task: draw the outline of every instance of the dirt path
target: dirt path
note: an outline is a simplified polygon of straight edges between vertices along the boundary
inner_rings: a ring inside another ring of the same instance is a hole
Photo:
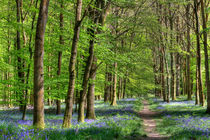
[[[166,140],[167,138],[163,136],[162,137],[159,133],[155,132],[156,124],[155,120],[153,119],[158,115],[160,114],[157,112],[153,112],[149,110],[149,105],[147,101],[145,100],[144,102],[143,100],[144,108],[139,114],[143,121],[144,127],[145,132],[147,133],[147,137],[143,138],[140,138],[140,140]]]

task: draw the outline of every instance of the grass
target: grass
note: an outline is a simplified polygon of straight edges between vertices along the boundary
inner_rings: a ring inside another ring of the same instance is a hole
[[[137,112],[142,108],[141,100],[127,99],[117,101],[118,105],[113,107],[108,104],[110,103],[105,103],[102,101],[97,101],[95,104],[95,110],[97,118],[96,120],[88,120],[86,119],[84,123],[77,122],[77,114],[73,113],[72,126],[70,129],[61,129],[63,114],[59,115],[55,115],[55,108],[46,107],[45,114],[45,120],[46,128],[43,130],[37,130],[32,127],[32,120],[33,116],[32,113],[32,109],[27,112],[26,120],[24,121],[20,120],[21,116],[21,112],[16,109],[12,110],[0,110],[0,118],[1,116],[0,125],[0,139],[5,140],[17,140],[21,139],[28,140],[30,139],[35,140],[39,139],[40,140],[58,140],[56,139],[63,140],[81,140],[85,139],[96,140],[105,140],[110,139],[108,140],[117,139],[121,140],[128,138],[128,137],[132,138],[144,136],[145,134],[142,127],[142,121],[139,117]]]
[[[159,99],[154,99],[149,101],[151,105],[151,109],[156,111],[160,111],[162,112],[158,119],[157,120],[157,130],[160,134],[168,136],[172,139],[183,140],[193,139],[200,140],[210,140],[210,115],[206,114],[205,113],[206,107],[202,107],[197,105],[193,105],[196,103],[193,101],[187,101],[182,97],[177,100],[178,101],[173,101],[169,103],[165,103],[163,102]]]

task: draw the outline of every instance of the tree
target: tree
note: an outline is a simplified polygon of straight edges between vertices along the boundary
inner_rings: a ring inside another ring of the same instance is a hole
[[[190,65],[190,58],[191,50],[190,52],[191,47],[191,43],[190,32],[190,7],[191,7],[190,3],[188,3],[186,9],[186,22],[187,26],[186,24],[187,28],[187,54],[188,52],[187,56],[186,63],[187,70],[186,75],[187,73],[186,78],[186,93],[188,96],[188,100],[191,100],[192,99],[191,94],[192,96],[191,85],[191,78],[190,74],[191,76]]]
[[[64,41],[63,36],[62,34],[64,25],[62,24],[64,24],[63,17],[63,12],[61,12],[60,15],[60,28],[61,34],[59,38],[59,41],[60,45],[64,45]],[[58,54],[58,69],[57,73],[58,77],[60,76],[61,72],[62,57],[62,51],[59,51]],[[57,105],[57,109],[56,114],[61,114],[61,103],[60,99],[57,99],[56,101]],[[60,6],[61,4],[61,10],[62,10],[64,9],[63,0],[62,0]],[[59,90],[59,87],[58,88]]]
[[[205,4],[203,0],[200,1],[201,5],[201,12],[202,18],[203,34],[203,43],[204,47],[205,59],[205,67],[206,79],[207,95],[207,110],[206,112],[210,114],[210,86],[209,71],[209,65],[208,58],[209,60],[208,55],[209,57],[208,52],[208,41],[207,26],[208,15],[206,16],[205,12],[205,8],[206,2]]]
[[[99,6],[100,6],[101,1],[97,0],[95,5],[97,7],[93,9],[90,8],[90,17],[92,20],[93,26],[90,28],[88,28],[88,33],[90,34],[89,49],[89,54],[88,58],[86,62],[86,65],[83,79],[82,86],[82,90],[80,92],[79,106],[78,117],[78,121],[83,122],[84,122],[84,115],[85,101],[88,85],[89,79],[90,77],[91,67],[93,63],[94,55],[95,36],[97,33],[96,27],[93,27],[98,25],[100,14],[98,10],[96,8],[100,8]]]
[[[34,59],[34,108],[33,121],[33,125],[37,128],[43,128],[45,127],[44,120],[44,73],[43,68],[44,46],[44,39],[46,24],[47,23],[48,11],[49,1],[51,0],[41,0],[40,6],[39,13],[36,30],[35,46]]]
[[[196,28],[195,31],[196,35],[197,51],[197,72],[198,78],[197,76],[198,80],[197,78],[198,82],[197,89],[199,91],[200,103],[203,107],[205,104],[205,100],[203,92],[202,78],[201,69],[201,54],[200,50],[201,52],[200,45],[200,28],[198,13],[198,1],[196,0],[194,0],[194,8],[195,16],[196,26],[195,24]]]
[[[73,100],[75,85],[75,80],[76,74],[75,69],[77,54],[77,49],[79,38],[80,32],[80,28],[82,20],[81,16],[82,8],[82,0],[77,0],[76,16],[75,21],[74,30],[74,34],[72,43],[72,47],[70,60],[69,65],[69,82],[67,95],[66,100],[66,105],[64,117],[63,122],[63,128],[69,128],[71,123],[72,114],[73,104]]]

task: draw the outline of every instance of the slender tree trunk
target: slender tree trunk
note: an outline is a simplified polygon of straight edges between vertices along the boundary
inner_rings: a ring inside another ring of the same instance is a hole
[[[70,72],[69,79],[69,85],[67,95],[66,101],[66,105],[64,117],[63,122],[63,128],[69,128],[71,124],[72,114],[73,104],[73,100],[75,85],[75,79],[76,75],[75,73],[75,69],[77,54],[77,47],[79,39],[80,30],[81,22],[82,2],[82,0],[77,0],[76,18],[75,20],[74,35],[72,45],[71,55],[69,65],[69,74]]]
[[[159,91],[158,84],[159,86],[158,77],[158,71],[157,64],[158,66],[157,61],[157,56],[158,58],[157,54],[156,49],[154,46],[153,53],[153,65],[154,77],[155,91],[154,90],[155,94],[155,97],[158,97],[159,95]]]
[[[174,82],[176,82],[175,87],[176,87],[175,92],[176,96],[179,96],[180,94],[180,55],[178,51],[176,54],[176,60],[175,58],[176,64],[175,66],[176,70],[176,79],[175,77],[176,81]],[[179,23],[180,25],[179,21],[180,22],[179,16],[177,16],[176,21],[176,31],[177,29],[176,41],[178,46],[180,43],[180,37],[181,39],[180,34],[180,30]],[[177,9],[179,10],[179,5]]]
[[[121,78],[119,78],[118,87],[118,100],[122,99],[121,98],[121,92],[122,94],[121,88],[122,82]]]
[[[198,75],[198,86],[200,101],[200,103],[203,107],[205,104],[205,100],[203,92],[202,81],[201,65],[201,59],[200,44],[200,32],[199,25],[200,27],[199,23],[198,10],[198,1],[196,0],[194,0],[194,8],[195,12],[196,26],[196,33],[197,49],[197,59]]]
[[[164,48],[163,39],[163,35],[162,28],[160,28],[159,31],[160,36],[159,40],[159,44],[160,60],[160,69],[161,85],[161,96],[163,96],[163,101],[164,101],[168,100],[165,98],[167,98],[165,92],[165,76],[164,61]],[[158,20],[161,25],[163,25],[162,18],[162,12],[163,14],[162,10],[163,12],[162,4],[157,4],[157,8],[160,8],[157,10],[159,10],[158,14],[159,16]]]
[[[104,94],[104,102],[108,102],[109,101],[110,89],[109,76],[108,70],[108,66],[106,64],[106,70],[105,77],[105,81]]]
[[[174,65],[174,53],[172,52],[170,53],[171,59],[171,87],[170,85],[171,89],[171,92],[172,100],[176,100],[175,84],[175,80]],[[170,34],[170,39],[171,51],[173,51],[173,44],[174,46],[173,41],[173,32],[172,34],[173,30],[173,18],[172,13],[170,7],[171,9],[171,4],[169,4],[169,13],[170,17],[169,20],[171,33]]]
[[[45,124],[44,123],[44,70],[43,65],[44,47],[44,35],[47,21],[48,13],[49,0],[41,0],[40,7],[39,15],[37,23],[36,34],[35,44],[34,61],[34,110],[33,125],[38,128],[44,128]]]
[[[166,91],[167,95],[166,93],[167,98],[168,99],[166,99],[169,104],[170,100],[170,77],[169,66],[167,58],[167,52],[168,38],[168,34],[169,33],[165,32],[165,38],[166,42],[163,49],[164,49],[164,60],[166,71],[166,85],[167,93]],[[168,17],[166,16],[164,17],[165,20],[165,24],[167,30],[168,28]],[[167,9],[167,5],[164,9],[164,14],[167,15],[167,11],[168,13]]]
[[[166,86],[167,84],[167,95],[166,93],[167,98],[166,96],[166,100],[169,104],[170,100],[170,87],[169,76],[170,74],[167,60],[166,56],[166,52],[164,48],[164,59],[166,71],[167,75],[166,80],[167,78],[166,82],[167,80]]]
[[[75,100],[75,112],[78,112],[79,98],[79,90],[77,87],[76,91]],[[80,65],[79,61],[77,61],[76,70],[76,79],[80,80],[79,79],[79,65]],[[76,84],[79,85],[80,84],[78,80]]]
[[[94,40],[96,32],[95,30],[97,29],[89,29],[91,28],[88,29],[90,36],[91,34],[91,39],[89,43],[89,55],[88,59],[86,63],[85,71],[83,80],[82,89],[80,93],[79,108],[78,117],[78,121],[83,122],[84,122],[85,105],[85,99],[88,86],[88,84],[90,76],[91,67],[93,62],[94,54],[94,46],[95,38]],[[99,17],[98,12],[96,9],[92,9],[94,10],[89,13],[92,15],[90,15],[93,19],[94,24],[97,24],[98,22],[98,18],[99,20],[98,15]],[[96,7],[99,8],[99,3],[96,2]]]
[[[113,93],[113,87],[114,89],[113,85],[114,81],[112,80],[114,79],[112,74],[111,72],[109,76],[110,80],[110,92],[109,101],[111,102],[112,101]]]
[[[188,100],[192,100],[191,94],[192,96],[191,89],[191,78],[190,63],[190,56],[191,50],[190,52],[191,47],[191,43],[190,32],[190,4],[188,4],[186,8],[186,14],[187,30],[187,51],[188,55],[187,53],[186,64],[186,68],[187,66],[186,72],[187,70],[186,75],[187,73],[186,78],[186,93],[188,96]]]
[[[126,89],[127,81],[126,76],[123,81],[123,99],[127,98],[126,97]]]
[[[204,0],[200,0],[201,4],[201,8],[202,20],[203,32],[204,30],[203,35],[203,42],[204,46],[205,60],[205,70],[206,80],[207,96],[207,109],[206,111],[209,115],[210,113],[210,86],[209,71],[208,52],[208,41],[207,26],[207,22],[208,18],[206,18],[205,13],[205,5]]]
[[[183,59],[183,71],[182,75],[183,79],[183,95],[186,95],[187,91],[187,83],[186,85],[187,79],[187,70],[186,72],[187,68],[186,63],[186,59]]]
[[[27,107],[28,99],[28,94],[29,90],[28,92],[29,86],[29,80],[30,72],[31,64],[30,62],[32,61],[33,53],[31,45],[32,41],[33,34],[31,33],[30,36],[29,41],[29,45],[30,61],[28,65],[26,79],[26,87],[27,85],[25,92],[25,101],[23,113],[22,118],[22,120],[25,120]],[[31,28],[31,30],[33,33],[34,27],[34,25],[36,16],[36,12],[33,13]],[[35,7],[36,8],[37,8],[38,2],[38,0],[36,0]]]
[[[57,73],[58,77],[60,77],[61,71],[62,57],[62,51],[59,51],[58,54],[58,69]],[[56,100],[57,108],[56,112],[57,116],[59,114],[61,114],[61,103],[60,99],[58,99]],[[60,17],[60,30],[62,34],[63,31],[64,24],[63,17],[63,13],[61,10]],[[60,39],[60,45],[64,45],[64,41],[63,36],[61,33],[60,36],[59,41]],[[61,9],[63,10],[64,8],[63,3],[64,1],[62,0],[61,3]],[[58,85],[58,91],[60,88],[58,83]],[[58,92],[58,96],[60,95]]]
[[[196,86],[195,99],[195,103],[196,105],[200,105],[200,101],[199,92],[199,88],[198,75],[198,68],[196,65]]]
[[[116,99],[117,101],[117,95],[116,91],[117,87],[117,64],[115,61],[114,66],[115,72],[114,76],[114,80],[112,81],[114,81],[113,85],[114,83],[113,89],[113,93],[112,97],[111,106],[116,106],[117,104]]]
[[[24,104],[23,100],[24,102],[23,94],[24,96],[24,91],[22,87],[24,84],[24,74],[22,66],[23,66],[23,62],[20,54],[19,53],[17,59],[18,61],[17,66],[18,76],[18,80],[19,90],[17,91],[17,95],[18,99],[17,97],[19,103],[20,111],[23,111],[24,109]],[[20,24],[21,24],[21,2],[20,0],[16,0],[17,16],[17,23]],[[20,52],[21,52],[21,42],[20,31],[20,27],[18,27],[16,36],[17,38],[16,37],[17,41],[16,39],[17,51]]]
[[[94,61],[91,68],[91,72],[89,73],[91,73],[90,78],[92,81],[93,82],[89,83],[89,85],[87,97],[87,109],[86,118],[89,119],[96,119],[94,107],[94,103],[95,97],[94,99],[95,95],[94,96],[95,92],[94,94],[95,90],[95,82],[94,84],[96,77],[96,72],[97,64],[97,60],[95,56],[94,57]]]
[[[84,115],[85,111],[84,113],[85,105],[85,100],[87,89],[89,79],[91,67],[93,61],[94,49],[94,40],[91,40],[90,43],[89,51],[89,55],[88,60],[86,64],[87,64],[86,66],[83,80],[82,89],[80,93],[79,107],[78,120],[78,121],[83,122],[84,122]]]
[[[167,97],[165,91],[165,75],[164,60],[164,46],[162,46],[161,49],[160,63],[161,77],[161,93],[163,96],[163,100],[166,101],[167,101]]]

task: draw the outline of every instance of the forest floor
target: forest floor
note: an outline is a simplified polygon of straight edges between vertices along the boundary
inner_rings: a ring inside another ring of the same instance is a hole
[[[73,117],[71,121],[72,125],[70,129],[62,129],[63,116],[64,110],[64,105],[62,105],[62,114],[58,115],[55,115],[55,106],[45,106],[45,130],[37,130],[33,128],[33,108],[27,109],[26,120],[21,120],[22,114],[17,108],[11,109],[6,109],[0,110],[0,140],[23,140],[21,139],[28,140],[87,140],[133,140],[142,137],[146,136],[146,135],[143,129],[143,122],[138,113],[143,107],[141,99],[122,99],[117,102],[118,106],[110,106],[110,103],[104,103],[104,101],[95,101],[95,111],[97,119],[93,120],[85,119],[85,123],[81,123],[77,121],[78,114],[74,112]]]
[[[156,130],[156,123],[155,118],[161,114],[158,112],[151,111],[149,108],[149,104],[148,101],[144,100],[143,102],[144,106],[143,110],[141,110],[141,112],[139,114],[143,121],[144,129],[147,134],[147,137],[141,138],[139,139],[146,140],[162,140],[167,139],[167,137],[160,135]]]
[[[204,107],[197,105],[195,105],[195,100],[187,101],[185,96],[180,96],[179,98],[178,96],[176,101],[170,101],[170,103],[163,102],[162,99],[150,98],[148,101],[150,105],[150,110],[154,111],[155,112],[160,112],[160,115],[159,115],[155,118],[156,122],[156,131],[161,135],[170,137],[170,139],[183,140],[210,140],[210,115],[209,115],[205,113],[206,109],[206,106]]]

